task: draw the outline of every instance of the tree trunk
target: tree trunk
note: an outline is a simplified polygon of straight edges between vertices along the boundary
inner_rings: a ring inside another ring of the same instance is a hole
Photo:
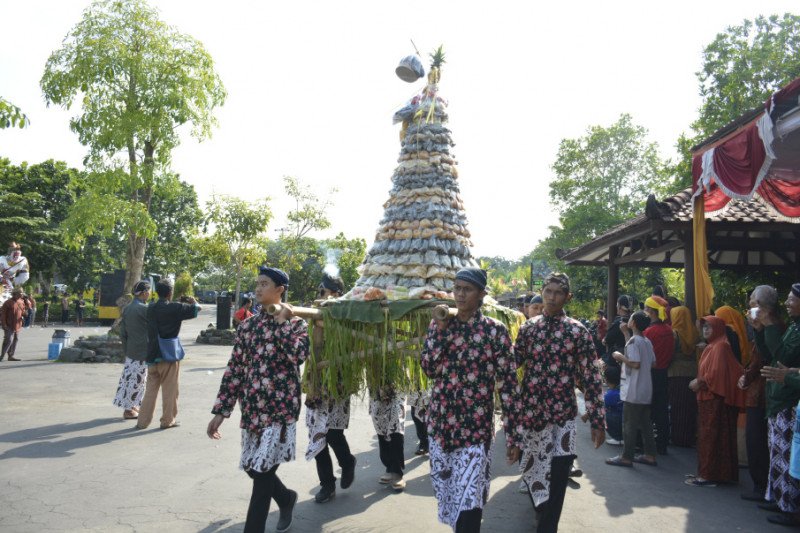
[[[236,286],[235,294],[234,309],[238,305],[241,285],[241,277],[243,268],[243,264],[237,263]]]
[[[146,249],[146,238],[135,234],[132,230],[128,235],[128,243],[126,253],[126,265],[127,265],[124,289],[124,294],[131,293],[134,285],[142,278],[144,258],[144,254]]]
[[[128,244],[126,252],[126,263],[127,267],[124,290],[124,294],[128,294],[132,291],[133,287],[142,277],[145,252],[147,240],[145,236],[139,235],[131,229],[128,233]],[[149,214],[152,195],[154,170],[154,144],[146,140],[144,148],[144,158],[142,168],[142,186],[134,194],[132,201],[138,201],[144,204]],[[132,177],[138,170],[134,152],[129,151]]]

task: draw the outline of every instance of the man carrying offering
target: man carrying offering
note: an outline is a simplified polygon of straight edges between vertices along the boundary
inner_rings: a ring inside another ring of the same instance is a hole
[[[275,500],[280,510],[276,531],[285,533],[291,526],[294,507],[298,496],[296,492],[286,488],[276,474],[279,464],[295,460],[296,442],[296,427],[301,405],[300,365],[308,358],[309,342],[306,321],[294,316],[292,307],[284,302],[280,312],[274,316],[265,311],[271,304],[280,304],[289,283],[288,275],[280,269],[262,266],[257,281],[256,298],[262,305],[262,313],[243,322],[237,331],[235,342],[212,412],[214,416],[207,427],[207,435],[213,439],[221,439],[219,429],[224,420],[230,416],[238,399],[241,413],[242,443],[240,466],[253,481],[252,491],[244,531],[248,533],[264,533],[271,500]]]
[[[578,412],[575,389],[582,388],[591,425],[592,439],[596,449],[605,441],[603,398],[600,373],[594,363],[597,357],[591,334],[580,322],[565,315],[564,307],[572,298],[569,279],[566,274],[552,273],[544,281],[542,295],[544,302],[543,315],[528,321],[521,327],[514,348],[517,363],[525,368],[521,384],[521,408],[512,412],[513,431],[522,442],[523,479],[527,485],[538,517],[537,533],[549,533],[557,531],[572,463],[576,455],[576,416]],[[509,450],[509,463],[519,459],[520,449]]]
[[[500,382],[500,404],[503,414],[507,448],[515,449],[514,435],[508,419],[517,399],[516,369],[509,333],[503,324],[482,314],[480,308],[485,294],[486,272],[477,268],[466,268],[457,272],[453,291],[458,311],[456,317],[448,320],[434,320],[430,325],[421,358],[421,366],[432,382],[428,415],[430,475],[438,503],[438,520],[449,525],[457,532],[480,532],[482,509],[488,499],[494,430],[493,416],[495,383]]]

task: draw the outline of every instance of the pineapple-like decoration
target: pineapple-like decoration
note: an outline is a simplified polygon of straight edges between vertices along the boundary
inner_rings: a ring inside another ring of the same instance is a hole
[[[440,70],[442,65],[446,62],[445,58],[445,54],[443,50],[443,45],[440,45],[434,52],[430,54],[431,61],[431,65],[428,76],[428,81],[429,85],[434,85],[439,83],[440,79]]]

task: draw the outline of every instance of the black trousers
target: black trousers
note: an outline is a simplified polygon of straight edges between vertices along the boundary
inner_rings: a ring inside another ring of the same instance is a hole
[[[651,411],[651,419],[654,423],[656,432],[655,436],[656,446],[659,452],[664,452],[667,448],[670,437],[669,412],[668,389],[668,369],[651,369],[653,395],[652,396]]]
[[[264,473],[248,470],[247,474],[253,481],[253,487],[244,529],[244,533],[264,533],[271,500],[274,499],[280,508],[285,507],[290,503],[291,492],[287,489],[276,475],[277,465]]]
[[[748,467],[754,486],[754,492],[763,496],[766,492],[770,462],[768,442],[768,425],[764,407],[746,407],[746,440]]]
[[[479,533],[480,531],[482,515],[482,509],[478,508],[474,508],[467,511],[460,512],[455,529],[455,533]]]
[[[344,435],[344,430],[338,429],[329,429],[326,435],[327,445],[315,456],[316,466],[320,483],[324,487],[332,489],[335,488],[336,477],[333,472],[333,465],[329,450],[329,448],[332,448],[337,459],[339,466],[343,469],[352,467],[355,461],[355,457],[351,454],[348,443]]]
[[[402,478],[404,466],[404,438],[403,434],[397,433],[392,433],[389,440],[383,436],[378,435],[379,445],[379,454],[382,464],[387,468],[385,472],[399,474]]]
[[[536,508],[538,520],[537,533],[555,533],[557,532],[566,492],[569,476],[575,456],[571,455],[568,456],[559,456],[555,457],[551,460],[550,483],[549,499]]]
[[[427,426],[423,419],[417,418],[417,409],[413,405],[411,409],[412,419],[415,426],[417,437],[419,441],[421,447],[428,449],[429,445],[428,439]]]
[[[62,308],[61,319],[62,324],[66,324],[69,318],[69,311],[67,310],[63,310]]]

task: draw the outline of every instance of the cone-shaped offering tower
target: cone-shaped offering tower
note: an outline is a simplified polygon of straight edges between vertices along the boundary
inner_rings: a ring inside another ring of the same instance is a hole
[[[395,123],[402,122],[400,157],[392,178],[393,185],[375,239],[360,268],[361,275],[352,294],[353,298],[377,299],[392,298],[393,293],[409,293],[409,298],[432,297],[445,298],[452,289],[456,272],[463,267],[475,265],[470,249],[471,244],[464,207],[459,192],[457,164],[450,150],[454,145],[448,127],[447,102],[438,95],[438,84],[444,56],[440,48],[431,56],[433,60],[426,87],[394,116]]]

